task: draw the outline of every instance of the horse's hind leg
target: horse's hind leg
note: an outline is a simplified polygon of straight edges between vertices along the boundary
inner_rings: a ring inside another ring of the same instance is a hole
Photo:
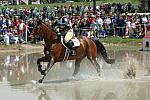
[[[82,60],[83,59],[78,59],[80,60],[76,60],[75,63],[75,68],[73,73],[72,76],[75,77],[77,73],[78,73],[80,68],[80,64]]]
[[[97,71],[99,77],[100,75],[101,77],[100,70],[100,66],[96,60],[97,59],[92,60],[94,59],[88,57],[88,58],[92,64],[93,64]]]
[[[95,61],[95,66],[99,77],[100,76],[101,76],[100,70],[100,66],[96,60]]]

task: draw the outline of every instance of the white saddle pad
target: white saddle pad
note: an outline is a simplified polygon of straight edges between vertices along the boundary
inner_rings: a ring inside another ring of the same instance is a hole
[[[74,44],[73,47],[77,47],[80,46],[80,42],[76,37],[72,39],[70,40],[72,40]]]

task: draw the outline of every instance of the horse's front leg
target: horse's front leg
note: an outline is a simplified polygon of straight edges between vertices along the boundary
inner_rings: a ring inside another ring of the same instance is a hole
[[[41,62],[49,62],[49,57],[45,56],[37,59],[38,71],[43,75],[44,75],[46,70],[42,70],[42,67]]]
[[[42,83],[45,77],[52,67],[55,63],[54,59],[55,58],[51,56],[47,65],[47,67],[42,74],[43,75],[41,79],[40,78],[39,83]]]

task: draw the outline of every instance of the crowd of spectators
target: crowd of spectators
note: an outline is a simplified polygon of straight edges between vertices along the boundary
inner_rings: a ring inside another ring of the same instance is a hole
[[[0,9],[0,21],[1,37],[5,36],[9,37],[9,43],[17,43],[16,40],[17,42],[18,38],[21,43],[26,43],[29,41],[29,37],[32,31],[36,18],[40,18],[51,25],[58,19],[57,12],[62,9],[65,13],[64,17],[67,17],[69,23],[70,21],[76,35],[84,35],[90,37],[96,37],[101,38],[99,37],[114,36],[126,37],[137,38],[141,38],[145,35],[146,27],[149,27],[150,19],[150,14],[137,14],[136,15],[134,6],[129,2],[130,3],[123,3],[125,4],[117,3],[112,3],[114,4],[106,3],[102,4],[98,6],[96,6],[96,12],[94,12],[92,7],[90,6],[77,6],[75,7],[71,5],[61,6],[55,6],[53,9],[48,6],[43,7],[43,9],[39,9],[36,7],[31,7],[30,9],[21,7],[17,9],[10,8],[6,8]],[[5,38],[1,38],[1,41],[6,39]]]

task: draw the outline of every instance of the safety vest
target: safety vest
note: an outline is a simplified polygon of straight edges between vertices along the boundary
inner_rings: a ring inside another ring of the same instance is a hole
[[[60,18],[57,20],[58,24],[63,25],[65,25],[65,27],[68,23],[67,19],[65,17],[61,17],[63,18]]]

